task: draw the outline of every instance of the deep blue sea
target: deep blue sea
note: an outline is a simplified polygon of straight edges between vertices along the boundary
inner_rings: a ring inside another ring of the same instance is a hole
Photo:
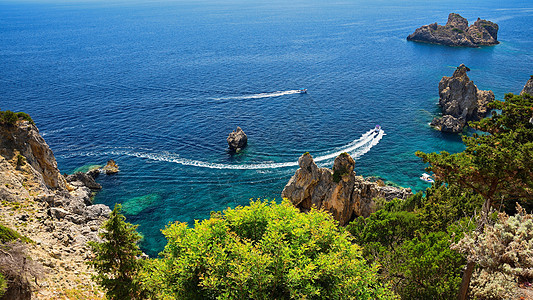
[[[423,190],[428,186],[418,178],[425,166],[414,154],[415,150],[456,152],[464,149],[459,136],[435,131],[427,125],[438,112],[438,83],[442,76],[450,76],[461,62],[471,68],[470,77],[480,89],[492,89],[499,100],[508,92],[518,93],[533,72],[533,5],[532,1],[377,1],[244,1],[99,1],[54,2],[45,0],[32,2],[0,0],[0,110],[25,111],[32,116],[56,156],[61,172],[68,173],[113,159],[120,165],[121,172],[114,176],[101,176],[98,180],[104,188],[95,198],[95,202],[108,204],[123,203],[128,221],[140,225],[143,251],[156,256],[166,242],[160,232],[169,222],[180,221],[189,223],[209,217],[210,212],[245,204],[256,198],[279,200],[282,189],[296,169],[298,156],[307,151],[320,160],[319,165],[330,167],[335,153],[347,151],[356,157],[356,173],[366,176],[377,176],[397,185]],[[436,22],[444,25],[450,12],[456,12],[473,22],[479,17],[499,23],[500,45],[475,49],[449,47],[407,42],[405,38],[419,26]],[[248,134],[249,146],[236,156],[228,152],[226,138],[238,125]],[[382,125],[385,135],[365,134],[377,124]],[[300,88],[308,88],[308,94],[295,93]]]

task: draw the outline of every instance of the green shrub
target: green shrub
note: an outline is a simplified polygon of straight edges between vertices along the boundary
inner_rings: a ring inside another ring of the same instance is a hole
[[[34,124],[34,123],[32,119],[29,114],[23,112],[19,112],[17,113],[16,113],[18,118],[24,120],[28,121],[33,124]]]
[[[6,280],[3,275],[4,274],[0,273],[0,297],[2,297],[5,293],[7,289],[7,284]]]
[[[137,225],[133,225],[129,223],[125,222],[125,218],[121,213],[121,204],[116,204],[108,220],[101,227],[105,230],[99,234],[104,241],[102,243],[88,242],[95,256],[88,264],[94,267],[97,273],[93,278],[106,292],[107,298],[112,300],[131,299],[143,299],[144,295],[137,278],[137,274],[141,266],[137,256],[142,253],[136,243],[142,238],[136,231]]]
[[[32,242],[30,239],[23,236],[19,233],[14,230],[0,224],[0,241],[1,243],[5,243],[15,241],[19,239],[24,242],[28,242],[26,243]]]
[[[25,157],[20,154],[18,154],[17,157],[17,166],[19,167],[24,165],[26,161]]]
[[[18,118],[17,114],[11,111],[7,110],[7,111],[2,112],[2,117],[1,121],[9,126],[11,126],[15,125],[18,120]]]
[[[363,258],[359,247],[353,244],[350,235],[325,212],[313,210],[305,214],[301,213],[287,201],[280,204],[252,201],[249,206],[226,210],[221,213],[213,213],[210,219],[195,223],[195,228],[190,228],[184,223],[175,222],[162,231],[169,241],[159,260],[152,260],[144,272],[143,282],[160,298],[165,299],[396,299],[395,295],[377,278],[377,266],[369,266]]]

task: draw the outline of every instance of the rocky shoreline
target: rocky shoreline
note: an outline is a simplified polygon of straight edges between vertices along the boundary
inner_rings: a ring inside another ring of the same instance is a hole
[[[90,255],[87,241],[99,241],[98,230],[111,211],[109,207],[101,204],[92,205],[91,194],[100,187],[92,177],[81,173],[65,177],[60,174],[53,153],[40,135],[36,126],[28,121],[19,121],[14,125],[0,124],[0,197],[1,201],[0,214],[3,225],[14,229],[36,243],[27,244],[29,257],[44,267],[43,277],[32,283],[33,299],[57,299],[72,298],[99,299],[104,295],[90,278],[93,273],[85,264]]]
[[[471,26],[468,26],[468,20],[455,13],[450,13],[445,27],[436,23],[425,25],[415,30],[416,31],[407,37],[407,41],[413,41],[451,46],[462,47],[476,47],[490,45],[495,45],[499,44],[497,37],[499,27],[496,23],[478,18]]]

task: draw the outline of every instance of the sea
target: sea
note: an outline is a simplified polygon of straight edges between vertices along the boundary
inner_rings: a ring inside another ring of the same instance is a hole
[[[103,188],[94,198],[94,202],[110,205],[121,203],[128,222],[139,225],[138,230],[143,234],[142,250],[155,257],[167,243],[160,230],[172,222],[186,222],[190,225],[209,217],[211,212],[246,205],[253,199],[280,201],[283,188],[298,168],[297,160],[305,152],[310,152],[319,166],[330,167],[337,153],[348,152],[357,160],[355,170],[358,175],[378,177],[390,184],[424,191],[429,185],[419,179],[426,166],[414,153],[418,150],[425,152],[458,152],[464,149],[460,135],[437,132],[428,125],[440,112],[438,105],[438,83],[443,76],[451,76],[456,67],[463,63],[471,69],[468,75],[480,89],[494,91],[497,99],[502,99],[507,92],[518,93],[533,73],[533,5],[532,1],[396,0],[348,1],[296,0],[96,1],[0,0],[0,110],[24,111],[30,114],[55,155],[62,174],[83,171],[112,159],[120,165],[120,173],[97,178]],[[499,23],[499,45],[479,48],[458,48],[405,41],[406,37],[420,26],[436,22],[444,25],[450,12],[458,13],[473,23],[478,17]],[[248,146],[238,154],[229,152],[226,138],[238,125],[248,134]],[[372,131],[377,124],[383,129],[378,133]],[[298,89],[307,89],[307,94],[298,93]]]

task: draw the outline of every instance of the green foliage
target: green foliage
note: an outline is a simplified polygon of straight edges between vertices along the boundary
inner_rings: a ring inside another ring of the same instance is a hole
[[[116,204],[114,209],[111,214],[109,220],[105,222],[102,228],[104,229],[100,236],[104,241],[101,243],[90,242],[89,244],[95,256],[88,264],[94,267],[97,273],[93,278],[106,292],[106,296],[110,299],[144,299],[144,292],[138,279],[138,273],[141,267],[141,262],[137,257],[142,253],[136,243],[142,238],[136,231],[137,225],[133,225],[129,223],[125,222],[125,218],[121,213],[121,204]]]
[[[462,192],[458,187],[434,186],[426,190],[426,195],[418,193],[405,200],[396,199],[386,204],[384,208],[366,218],[359,217],[346,227],[355,238],[355,242],[363,247],[363,255],[369,261],[379,263],[382,267],[381,276],[384,281],[389,282],[394,289],[404,299],[450,299],[456,297],[461,277],[461,271],[465,261],[461,254],[450,249],[451,242],[462,237],[464,230],[469,230],[473,227],[463,218],[472,214],[481,207],[482,197]]]
[[[458,33],[464,33],[464,31],[458,28],[453,28],[452,31]]]
[[[475,192],[483,197],[487,208],[491,206],[498,208],[502,205],[513,210],[514,206],[509,204],[518,201],[527,208],[533,208],[533,124],[529,123],[533,110],[533,98],[528,95],[521,96],[510,94],[506,94],[505,102],[495,101],[489,106],[502,112],[494,111],[492,116],[470,124],[474,128],[489,133],[484,135],[475,134],[470,137],[462,137],[466,147],[465,151],[455,154],[450,154],[444,151],[439,154],[417,152],[416,155],[422,158],[424,162],[431,163],[427,170],[434,172],[437,178],[451,185],[458,185],[461,189]]]
[[[0,273],[0,297],[2,297],[5,293],[7,289],[7,282],[2,273]]]
[[[15,125],[18,120],[18,116],[13,112],[8,110],[6,111],[0,112],[0,122],[1,122],[9,126],[11,126]]]
[[[20,119],[28,121],[33,124],[34,124],[33,120],[31,118],[27,113],[21,112],[16,113],[8,110],[4,111],[0,111],[0,124],[5,124],[9,126],[14,126],[17,122]]]
[[[190,228],[184,223],[175,222],[162,231],[169,241],[162,254],[162,259],[150,261],[143,275],[145,284],[161,299],[392,299],[397,298],[377,278],[377,265],[369,266],[361,256],[360,248],[352,243],[350,235],[325,212],[313,210],[305,214],[301,213],[287,201],[279,204],[256,201],[247,206],[228,209],[221,213],[213,213],[210,219],[195,223],[195,228]]]
[[[18,154],[17,157],[17,166],[19,167],[24,165],[26,161],[25,157],[20,154]]]
[[[12,229],[7,227],[0,224],[0,243],[5,243],[20,240],[27,243],[31,243],[32,242],[30,239],[23,236],[19,233]]]

